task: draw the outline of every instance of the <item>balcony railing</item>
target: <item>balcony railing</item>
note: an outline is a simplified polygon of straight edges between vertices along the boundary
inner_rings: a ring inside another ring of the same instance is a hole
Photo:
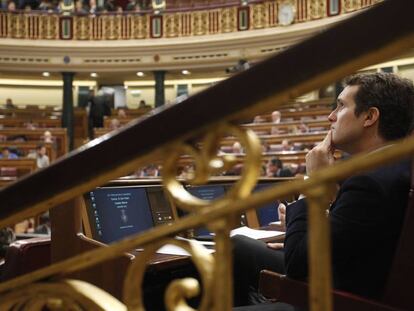
[[[61,40],[120,40],[143,39],[170,38],[193,36],[212,35],[277,27],[281,26],[278,17],[280,3],[287,1],[252,1],[247,5],[235,4],[213,7],[165,10],[162,14],[156,14],[152,11],[146,11],[138,13],[127,12],[123,13],[111,13],[87,15],[66,15],[36,11],[28,12],[0,12],[0,38]],[[298,0],[289,2],[294,6],[294,16],[293,23],[301,23],[326,18],[332,16],[345,14],[371,6],[380,0],[339,0],[335,9],[331,8],[329,0]]]

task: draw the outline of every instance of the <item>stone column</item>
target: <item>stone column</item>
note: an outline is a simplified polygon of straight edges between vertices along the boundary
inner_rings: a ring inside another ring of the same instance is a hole
[[[69,151],[74,150],[74,119],[73,96],[73,81],[74,73],[70,72],[62,72],[63,82],[63,96],[62,119],[62,127],[67,128],[68,142],[68,147]]]
[[[166,71],[154,71],[155,87],[155,107],[157,107],[161,106],[165,104],[165,89],[164,85],[165,75]]]

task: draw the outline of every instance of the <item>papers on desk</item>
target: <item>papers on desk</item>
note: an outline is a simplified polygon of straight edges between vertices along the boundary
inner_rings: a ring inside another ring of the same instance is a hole
[[[173,255],[186,256],[190,256],[190,254],[185,250],[173,244],[168,244],[161,247],[158,251],[157,249],[157,253],[162,254]],[[210,246],[210,247],[215,245],[215,243],[211,241],[199,241],[191,239],[191,240],[180,237],[176,237],[176,239],[180,240],[184,240],[191,241],[198,244],[202,245],[206,247]],[[212,253],[214,252],[214,249],[206,249],[207,252]]]
[[[255,239],[262,239],[276,237],[284,234],[284,232],[278,231],[261,230],[253,229],[245,226],[232,230],[230,233],[230,237],[237,235],[243,235]],[[175,245],[171,244],[167,244],[159,249],[156,253],[163,254],[172,255],[191,256],[188,252],[181,248]],[[209,247],[215,246],[215,242],[209,241],[204,241],[190,240],[180,237],[176,237],[176,239],[183,240],[191,241],[202,245],[210,248],[205,249],[210,253],[212,253],[215,251]]]
[[[239,235],[243,235],[249,237],[253,239],[261,239],[275,237],[279,236],[284,234],[284,232],[278,231],[274,231],[262,230],[252,229],[248,227],[244,226],[233,230],[230,232],[230,236]]]

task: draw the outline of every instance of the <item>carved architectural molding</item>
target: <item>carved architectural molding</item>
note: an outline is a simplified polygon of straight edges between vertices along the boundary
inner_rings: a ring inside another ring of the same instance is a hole
[[[246,58],[253,62],[260,60],[273,53],[278,52],[317,33],[346,18],[352,14],[343,15],[296,24],[286,27],[268,27],[269,9],[267,5],[257,6],[253,14],[261,17],[250,22],[254,30],[235,32],[211,34],[217,32],[222,32],[231,25],[237,24],[237,20],[231,18],[229,13],[223,20],[218,19],[219,15],[199,15],[199,19],[191,21],[187,13],[172,15],[164,15],[163,24],[175,24],[178,19],[181,28],[185,25],[190,33],[196,28],[198,32],[206,35],[178,37],[172,30],[164,34],[168,38],[154,39],[148,39],[143,27],[136,27],[130,34],[136,39],[128,40],[109,40],[115,36],[119,35],[119,26],[122,21],[113,17],[106,20],[105,25],[114,25],[111,32],[101,24],[94,24],[93,17],[82,17],[74,26],[77,40],[33,40],[10,38],[0,39],[0,70],[27,71],[65,71],[70,70],[78,72],[95,70],[100,71],[130,71],[132,66],[138,66],[142,70],[168,70],[181,69],[184,65],[188,68],[206,68],[231,66],[241,58]],[[50,30],[47,36],[56,38],[58,34],[56,27],[52,27],[52,23],[46,20],[42,20],[41,26]],[[203,24],[206,18],[217,21],[214,27],[209,29]],[[146,25],[145,17],[130,20],[137,25]],[[94,40],[80,40],[88,36],[93,36]],[[155,53],[160,57],[154,58]]]

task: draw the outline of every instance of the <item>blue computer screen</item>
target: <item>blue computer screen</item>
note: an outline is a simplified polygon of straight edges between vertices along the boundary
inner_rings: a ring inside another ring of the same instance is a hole
[[[279,220],[278,215],[278,207],[279,203],[280,202],[276,201],[275,202],[269,203],[257,209],[257,214],[260,227],[261,226],[265,226],[269,224],[271,222],[277,221]],[[254,192],[258,192],[264,190],[264,189],[273,185],[275,185],[271,183],[262,183],[264,184],[259,184],[255,187]]]
[[[215,200],[221,197],[225,194],[225,189],[223,185],[204,185],[202,186],[196,186],[188,187],[187,189],[192,195],[204,200]],[[203,227],[201,228],[197,228],[193,234],[197,236],[206,235],[210,234],[210,232],[207,228]],[[179,212],[182,215],[186,213]]]
[[[187,190],[193,195],[201,199],[206,200],[214,200],[224,195],[225,191],[223,185],[204,185],[202,186],[196,186],[188,187]]]
[[[97,188],[89,193],[89,205],[90,222],[95,239],[105,243],[110,243],[153,227],[154,225],[150,208],[145,188],[135,187],[108,187],[106,188]]]

